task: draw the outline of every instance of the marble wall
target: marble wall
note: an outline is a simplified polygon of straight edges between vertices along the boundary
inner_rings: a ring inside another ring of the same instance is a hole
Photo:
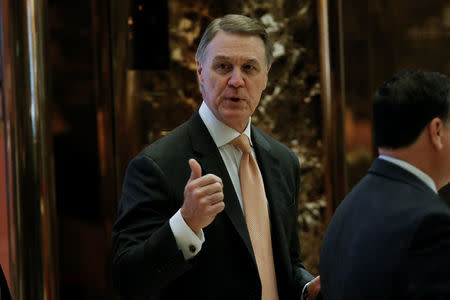
[[[260,19],[266,26],[274,42],[274,52],[275,60],[271,68],[268,86],[262,97],[261,102],[253,118],[254,124],[288,146],[298,155],[302,169],[301,192],[299,202],[299,233],[304,263],[313,273],[317,274],[319,253],[325,225],[325,211],[326,201],[325,194],[322,135],[322,114],[319,78],[319,60],[317,14],[316,0],[264,0],[242,1],[230,0],[226,1],[170,0],[168,4],[169,12],[169,36],[170,64],[168,70],[157,70],[137,71],[132,74],[134,85],[131,95],[139,104],[141,124],[145,131],[142,147],[163,135],[188,118],[201,102],[196,76],[194,56],[201,34],[212,19],[228,13],[239,13]]]

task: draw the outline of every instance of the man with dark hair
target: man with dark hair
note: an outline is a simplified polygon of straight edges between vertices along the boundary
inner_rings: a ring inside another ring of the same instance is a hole
[[[374,161],[368,173],[353,189],[338,207],[330,223],[323,241],[320,260],[322,291],[324,299],[340,300],[347,299],[450,299],[450,210],[436,192],[450,181],[450,127],[449,120],[450,98],[450,78],[439,73],[414,70],[399,73],[383,84],[375,95],[373,105],[373,129],[380,156]]]
[[[183,299],[202,300],[261,299],[265,300],[315,298],[320,291],[320,280],[307,272],[300,259],[297,219],[297,207],[300,179],[300,170],[297,156],[286,147],[251,125],[251,117],[266,86],[272,59],[271,44],[264,27],[256,20],[241,15],[228,15],[211,22],[200,41],[196,57],[197,74],[203,101],[198,111],[186,122],[142,151],[128,166],[117,220],[113,227],[114,279],[120,294],[126,299]]]

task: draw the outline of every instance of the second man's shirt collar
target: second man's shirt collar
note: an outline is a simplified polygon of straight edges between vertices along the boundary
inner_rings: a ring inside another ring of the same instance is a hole
[[[420,170],[414,166],[402,160],[398,159],[388,156],[384,155],[380,155],[379,158],[390,162],[405,169],[416,176],[420,179],[436,193],[438,193],[435,183],[431,177],[427,174]]]

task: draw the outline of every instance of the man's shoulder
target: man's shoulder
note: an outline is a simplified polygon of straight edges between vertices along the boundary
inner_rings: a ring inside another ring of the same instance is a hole
[[[344,210],[352,210],[356,208],[360,211],[367,211],[369,213],[376,211],[380,215],[384,214],[388,216],[397,216],[405,222],[417,223],[428,215],[441,214],[450,216],[450,210],[446,203],[434,192],[424,184],[419,186],[416,182],[409,182],[406,180],[398,180],[398,178],[391,178],[388,176],[380,176],[377,174],[369,173],[355,186],[342,202],[340,206],[344,207]]]
[[[189,142],[189,135],[188,133],[189,121],[186,121],[169,132],[165,135],[156,140],[142,150],[139,155],[149,156],[155,158],[162,156],[166,157],[171,155],[175,155],[181,151],[185,150]]]

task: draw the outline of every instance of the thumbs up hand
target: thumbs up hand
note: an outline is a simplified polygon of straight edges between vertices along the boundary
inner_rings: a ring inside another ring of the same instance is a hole
[[[221,178],[213,174],[209,174],[202,176],[202,172],[201,167],[195,159],[190,159],[189,163],[191,170],[191,175],[187,182],[184,192],[184,202],[180,211],[183,218],[188,226],[197,234],[199,233],[201,229],[209,225],[213,221],[217,214],[223,210],[225,206],[223,199],[223,184]]]

